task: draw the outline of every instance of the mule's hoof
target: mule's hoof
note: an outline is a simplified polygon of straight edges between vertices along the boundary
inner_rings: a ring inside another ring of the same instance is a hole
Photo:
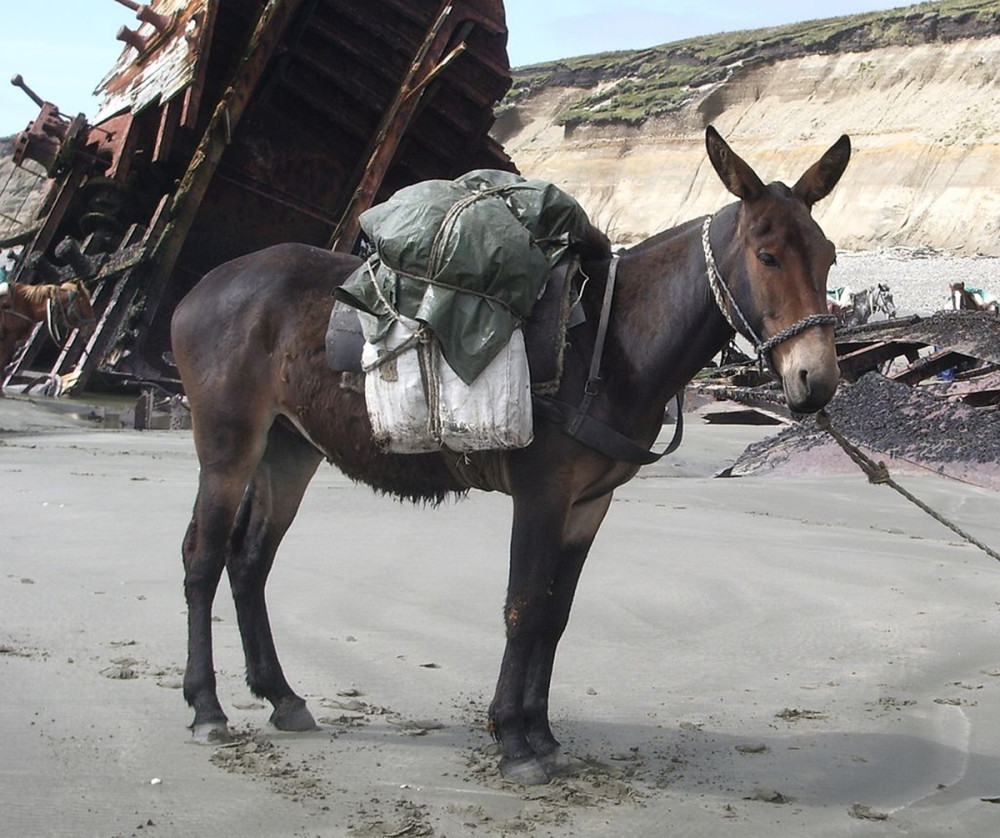
[[[556,776],[566,773],[571,773],[574,760],[563,752],[561,746],[557,746],[546,753],[541,753],[537,756],[539,761],[550,776]]]
[[[196,723],[191,726],[193,741],[201,745],[210,745],[214,746],[230,742],[233,738],[229,731],[228,726],[226,721],[214,721],[210,722]]]
[[[313,716],[306,706],[305,700],[296,696],[284,699],[276,706],[270,718],[271,724],[279,730],[291,732],[315,731],[318,727]]]
[[[551,752],[539,757],[551,778],[577,776],[586,772],[589,766],[585,761],[573,756],[564,753],[561,747],[557,747]]]
[[[534,756],[516,759],[509,759],[505,757],[500,760],[499,767],[501,773],[505,779],[525,786],[542,785],[549,783],[552,778],[541,759]]]

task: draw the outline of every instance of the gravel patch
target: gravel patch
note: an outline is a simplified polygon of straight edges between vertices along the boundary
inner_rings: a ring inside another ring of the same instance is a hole
[[[929,471],[993,490],[1000,490],[1000,427],[995,414],[957,402],[943,401],[922,390],[891,381],[876,373],[869,373],[853,385],[842,386],[827,408],[832,425],[853,443],[864,448],[876,461],[885,460],[893,470],[904,464],[917,465]],[[814,417],[807,417],[776,435],[749,446],[727,473],[735,475],[798,473],[838,473],[858,471],[845,454],[818,425]]]

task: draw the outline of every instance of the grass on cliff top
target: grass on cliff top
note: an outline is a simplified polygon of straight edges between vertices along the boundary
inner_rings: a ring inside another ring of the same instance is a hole
[[[700,85],[723,80],[730,68],[743,62],[759,63],[811,54],[844,51],[865,51],[887,46],[916,44],[941,39],[941,28],[986,35],[1000,31],[1000,0],[939,0],[886,11],[800,22],[783,26],[723,33],[684,40],[646,49],[602,53],[514,69],[512,87],[499,110],[513,107],[534,93],[548,86],[594,88],[602,84],[602,91],[586,95],[558,115],[557,122],[562,125],[613,123],[639,124],[645,120],[678,109]]]

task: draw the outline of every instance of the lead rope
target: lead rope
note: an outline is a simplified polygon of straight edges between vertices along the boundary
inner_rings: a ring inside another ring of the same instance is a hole
[[[893,480],[884,462],[876,463],[835,429],[825,411],[821,410],[816,416],[817,424],[820,428],[830,434],[833,438],[867,476],[870,483],[877,485],[888,485],[940,523],[954,532],[962,538],[980,549],[994,559],[1000,561],[1000,554],[969,534],[927,505]]]
[[[758,362],[770,364],[769,352],[776,345],[813,326],[836,324],[836,317],[831,314],[810,315],[776,334],[766,341],[761,341],[744,316],[727,286],[723,281],[713,256],[709,233],[713,216],[707,216],[702,228],[702,241],[705,258],[708,281],[717,305],[734,331],[741,332],[730,311],[730,307],[736,312],[745,330],[744,334],[751,339],[758,354]],[[834,429],[826,412],[822,410],[817,414],[817,425],[829,434],[868,477],[870,483],[888,485],[940,523],[999,562],[1000,554],[944,517],[893,480],[883,462],[876,463]]]

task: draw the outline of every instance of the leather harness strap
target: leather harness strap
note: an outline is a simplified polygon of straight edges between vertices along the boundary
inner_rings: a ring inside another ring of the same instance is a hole
[[[661,452],[655,453],[646,449],[608,426],[581,412],[580,409],[550,397],[535,395],[534,402],[537,415],[561,426],[563,431],[581,443],[612,459],[639,465],[648,465],[675,451],[681,443],[683,432],[683,396],[679,392],[675,397],[678,409],[674,434],[668,446]],[[568,429],[571,424],[576,428],[573,432]]]
[[[677,417],[673,438],[665,450],[659,453],[652,452],[589,415],[590,404],[600,391],[600,368],[609,324],[619,256],[614,255],[609,266],[601,312],[588,377],[580,404],[576,407],[551,397],[534,394],[533,401],[538,415],[560,426],[563,432],[582,443],[615,460],[641,465],[648,465],[675,451],[680,445],[683,434],[683,390],[676,395]]]

